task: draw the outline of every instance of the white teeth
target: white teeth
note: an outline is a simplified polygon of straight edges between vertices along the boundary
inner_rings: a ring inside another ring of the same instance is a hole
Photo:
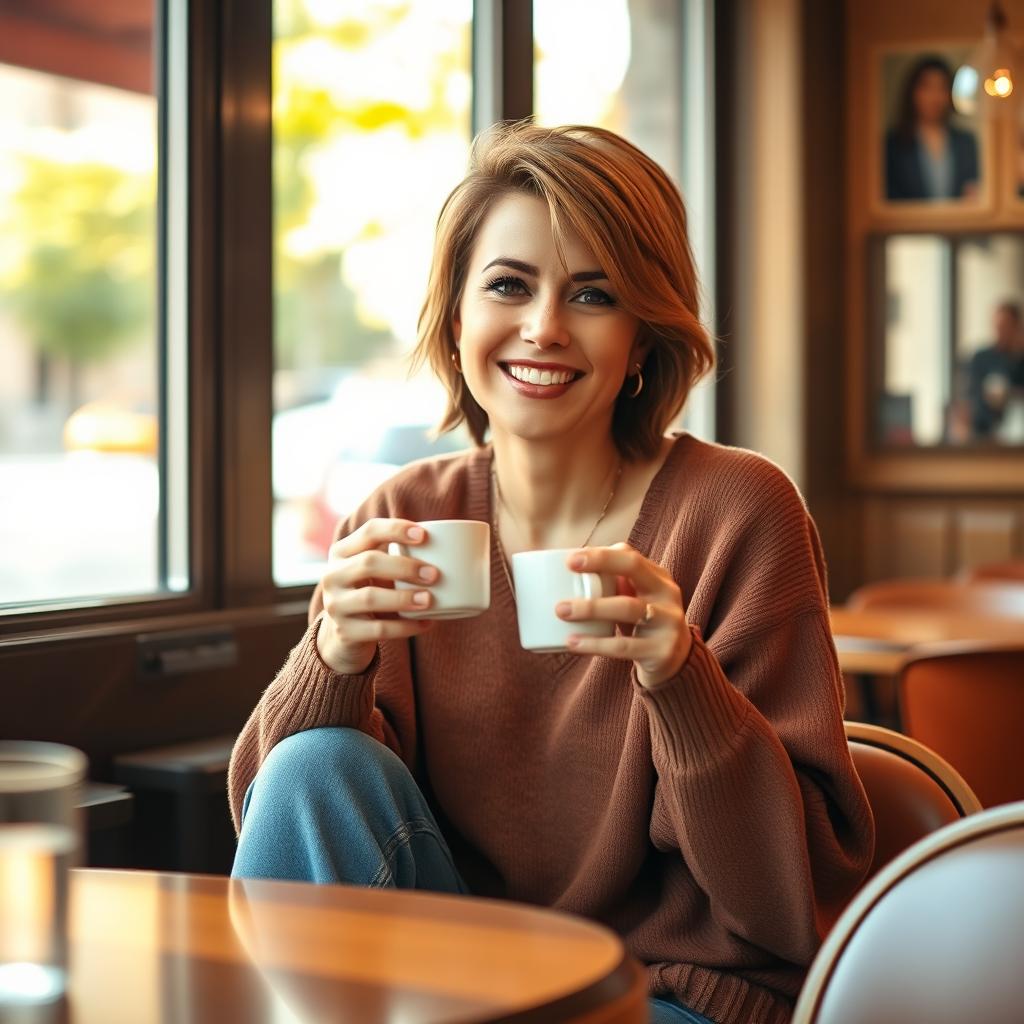
[[[559,385],[567,383],[573,379],[574,375],[573,371],[560,371],[540,370],[536,368],[523,366],[515,364],[508,364],[508,371],[514,378],[527,383],[544,386],[551,385]]]

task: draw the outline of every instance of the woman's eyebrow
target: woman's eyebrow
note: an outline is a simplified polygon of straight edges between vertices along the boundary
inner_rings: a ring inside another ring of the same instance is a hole
[[[504,266],[535,277],[540,275],[537,267],[520,260],[508,257],[498,257],[490,262],[483,268],[482,272],[496,266]],[[592,270],[575,273],[571,275],[570,280],[574,282],[584,282],[607,279],[606,274],[600,270]]]

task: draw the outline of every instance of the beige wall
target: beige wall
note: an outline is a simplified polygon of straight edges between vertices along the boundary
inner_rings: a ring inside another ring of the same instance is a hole
[[[801,106],[801,0],[760,0],[741,6],[749,16],[742,18],[737,53],[737,185],[739,226],[733,242],[740,250],[732,255],[738,270],[736,285],[736,331],[732,340],[736,395],[736,443],[760,451],[778,463],[802,486],[804,481],[804,347],[802,254]]]

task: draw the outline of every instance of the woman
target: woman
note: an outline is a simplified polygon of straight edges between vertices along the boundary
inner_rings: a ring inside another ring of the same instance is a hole
[[[784,1022],[822,933],[853,892],[872,857],[872,823],[842,729],[843,692],[830,633],[821,549],[806,507],[786,475],[759,455],[663,433],[714,356],[698,316],[698,287],[680,196],[661,168],[626,141],[600,128],[505,126],[477,140],[468,176],[451,194],[440,216],[419,348],[449,389],[446,429],[466,420],[478,448],[406,466],[338,527],[327,570],[311,601],[309,630],[262,698],[236,744],[229,776],[233,815],[241,830],[235,874],[427,888],[509,898],[584,914],[617,930],[648,971],[653,1021]],[[615,621],[616,637],[578,639],[567,654],[532,654],[519,647],[508,559],[517,550],[569,547],[571,568],[619,576],[619,595],[558,606],[563,619]],[[423,540],[418,522],[448,517],[492,523],[492,606],[480,617],[444,622],[398,619],[397,610],[429,606],[433,567],[386,553],[388,542]],[[423,583],[418,592],[393,588],[396,579]]]
[[[972,134],[951,124],[953,75],[949,66],[942,58],[928,55],[918,60],[908,74],[902,93],[898,123],[886,138],[886,197],[890,200],[934,200],[971,198],[977,195],[979,169],[976,139]]]

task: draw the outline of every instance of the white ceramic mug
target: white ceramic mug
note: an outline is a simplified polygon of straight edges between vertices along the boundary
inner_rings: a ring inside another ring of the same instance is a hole
[[[490,528],[487,523],[473,520],[439,520],[418,523],[427,532],[424,542],[414,545],[391,543],[388,552],[414,558],[436,567],[440,573],[439,581],[429,585],[396,580],[396,589],[428,590],[433,597],[430,606],[422,611],[399,611],[400,617],[412,619],[454,619],[475,616],[486,610],[490,602]]]
[[[556,616],[555,607],[559,602],[576,598],[596,598],[612,596],[616,593],[615,577],[571,570],[566,565],[569,556],[575,549],[522,551],[512,555],[512,566],[520,641],[522,648],[539,653],[548,653],[568,650],[566,640],[572,634],[601,637],[614,636],[615,626],[612,622],[596,620],[584,621],[566,621]]]

